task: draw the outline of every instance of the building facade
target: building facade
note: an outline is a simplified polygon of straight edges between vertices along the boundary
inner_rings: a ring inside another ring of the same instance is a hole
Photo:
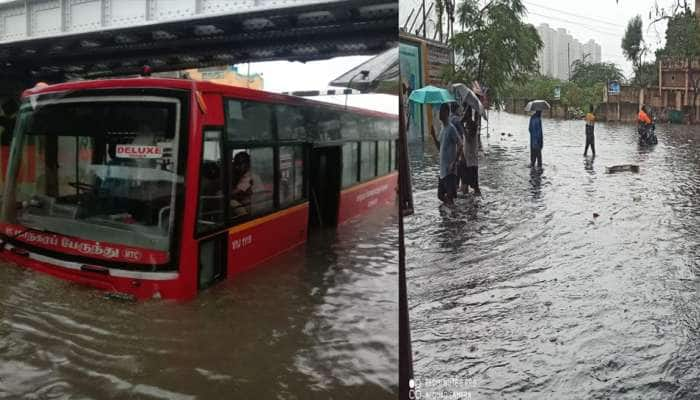
[[[597,63],[601,62],[602,51],[600,46],[595,41],[591,40],[583,44],[572,36],[564,28],[554,29],[547,24],[542,24],[536,28],[543,43],[543,46],[538,55],[540,67],[540,73],[550,77],[564,80],[569,79],[571,65],[577,60],[585,60],[586,62]]]
[[[410,96],[410,91],[429,85],[441,87],[446,87],[447,83],[442,80],[442,70],[455,62],[454,56],[449,47],[443,43],[431,40],[405,32],[401,30],[399,34],[399,60],[401,85],[406,87]],[[423,142],[428,135],[432,124],[435,129],[440,129],[438,120],[434,118],[432,106],[410,102],[405,104],[407,120],[406,122],[407,138],[409,142]]]
[[[670,110],[683,111],[685,115],[686,120],[700,121],[700,106],[696,105],[700,102],[700,95],[696,98],[695,94],[696,88],[700,82],[700,59],[690,60],[679,60],[678,59],[662,59],[658,61],[659,74],[658,93],[661,100],[661,108],[665,111]],[[700,1],[695,1],[695,13],[696,17],[700,17]],[[695,106],[692,101],[696,102]]]
[[[155,74],[158,76],[167,77],[176,77],[180,78],[186,76],[192,79],[202,81],[211,81],[216,83],[249,88],[259,90],[263,90],[264,86],[264,80],[261,74],[253,74],[249,75],[240,73],[236,66],[222,66],[218,67],[210,67],[195,69],[190,69],[182,71],[164,72]]]

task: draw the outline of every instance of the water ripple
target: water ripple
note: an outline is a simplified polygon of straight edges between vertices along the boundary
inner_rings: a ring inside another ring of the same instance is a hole
[[[456,210],[443,211],[436,197],[437,155],[431,143],[411,148],[415,214],[406,220],[409,296],[415,372],[418,379],[473,379],[472,398],[557,399],[659,398],[700,399],[700,161],[700,127],[659,125],[659,143],[654,149],[639,148],[631,125],[601,123],[596,126],[597,158],[582,158],[584,139],[582,122],[544,120],[546,146],[543,152],[544,170],[541,174],[530,172],[526,117],[495,113],[490,123],[491,137],[482,136],[485,152],[479,169],[483,198],[458,198]],[[606,174],[605,166],[630,163],[640,164],[640,173]]]

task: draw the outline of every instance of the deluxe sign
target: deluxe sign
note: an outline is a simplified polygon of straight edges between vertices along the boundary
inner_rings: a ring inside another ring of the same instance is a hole
[[[125,145],[121,144],[116,146],[116,156],[119,158],[163,158],[163,151],[160,146],[138,145]]]

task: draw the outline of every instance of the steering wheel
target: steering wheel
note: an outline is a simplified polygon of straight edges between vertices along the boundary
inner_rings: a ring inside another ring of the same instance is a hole
[[[93,185],[81,182],[69,182],[68,185],[77,189],[80,191],[91,191],[95,190],[95,185]]]

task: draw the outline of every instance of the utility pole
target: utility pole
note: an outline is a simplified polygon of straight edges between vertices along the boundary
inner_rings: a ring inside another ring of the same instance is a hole
[[[568,78],[569,82],[571,78],[571,71],[570,52],[570,44],[571,43],[567,42],[567,56],[568,74]]]
[[[425,0],[422,1],[423,17],[423,36],[425,39],[426,35],[426,15]]]

